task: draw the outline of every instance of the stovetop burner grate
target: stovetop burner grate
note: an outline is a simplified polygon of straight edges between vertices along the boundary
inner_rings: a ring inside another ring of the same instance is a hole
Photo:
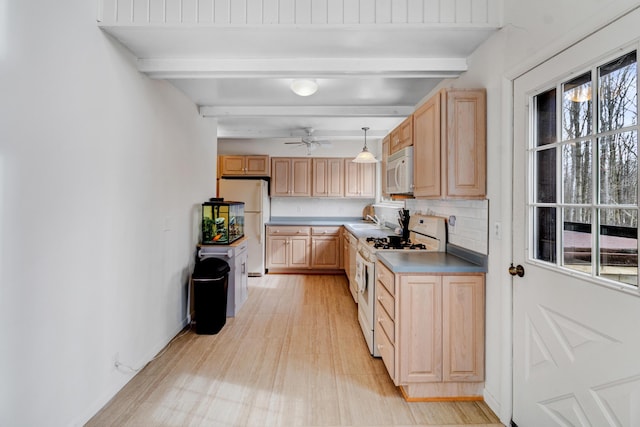
[[[419,243],[412,243],[410,239],[402,240],[404,239],[394,239],[393,241],[387,237],[367,237],[366,241],[372,244],[374,248],[379,249],[397,249],[420,250],[427,250],[426,245]]]

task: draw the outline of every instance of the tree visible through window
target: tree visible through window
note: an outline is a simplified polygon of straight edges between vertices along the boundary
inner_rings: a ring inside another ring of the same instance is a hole
[[[530,162],[533,167],[534,190],[529,199],[532,233],[534,241],[534,258],[570,270],[634,286],[638,286],[638,158],[638,73],[636,52],[633,51],[571,79],[533,97],[533,136]]]

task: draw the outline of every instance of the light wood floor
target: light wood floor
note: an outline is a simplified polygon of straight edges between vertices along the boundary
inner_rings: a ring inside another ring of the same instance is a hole
[[[216,335],[198,335],[191,331],[173,341],[165,351],[132,379],[86,426],[384,426],[447,425],[503,426],[484,402],[407,403],[391,381],[380,359],[370,357],[357,321],[357,308],[348,291],[344,276],[318,275],[268,275],[261,278],[250,278],[249,299],[235,318],[228,318],[225,327]]]

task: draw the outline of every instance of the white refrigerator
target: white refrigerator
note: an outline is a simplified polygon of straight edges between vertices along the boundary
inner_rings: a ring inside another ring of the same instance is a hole
[[[262,276],[265,272],[265,223],[270,220],[270,201],[268,191],[268,184],[266,180],[258,179],[221,179],[219,182],[219,197],[223,197],[225,201],[239,201],[245,203],[244,233],[248,241],[248,272],[249,276]]]

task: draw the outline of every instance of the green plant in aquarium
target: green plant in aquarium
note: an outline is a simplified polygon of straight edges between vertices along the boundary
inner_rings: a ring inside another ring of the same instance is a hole
[[[202,221],[202,238],[203,242],[211,242],[213,239],[214,235],[214,231],[215,221],[211,218],[204,217]]]

